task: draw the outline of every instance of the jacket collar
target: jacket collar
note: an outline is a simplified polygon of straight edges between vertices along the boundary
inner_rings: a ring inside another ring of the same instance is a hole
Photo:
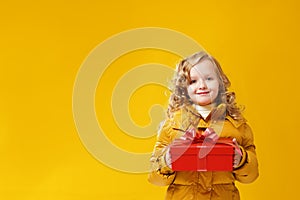
[[[205,121],[206,122],[208,122],[211,118],[212,114],[216,111],[216,108],[212,109],[212,110],[209,115],[208,115],[205,120],[202,116],[201,116],[193,105],[189,105],[185,106],[186,111],[201,119]],[[236,128],[240,127],[243,124],[247,122],[248,121],[244,118],[240,119],[235,119],[226,112],[226,109],[225,112],[222,114],[226,114],[225,119],[231,122],[232,125]],[[222,118],[221,116],[220,118]]]

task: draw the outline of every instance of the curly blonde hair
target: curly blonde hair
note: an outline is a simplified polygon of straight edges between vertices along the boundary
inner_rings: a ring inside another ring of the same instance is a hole
[[[219,93],[214,103],[218,105],[221,103],[226,103],[226,108],[227,114],[236,120],[243,119],[241,112],[245,108],[238,106],[235,100],[235,93],[228,91],[229,86],[230,88],[231,83],[230,81],[223,71],[218,61],[207,53],[203,51],[194,54],[184,59],[178,63],[176,68],[175,75],[172,81],[173,88],[171,88],[171,92],[172,92],[170,97],[169,102],[167,113],[170,118],[174,112],[178,110],[185,105],[192,105],[193,103],[188,94],[187,88],[191,80],[190,77],[190,69],[199,63],[204,60],[210,60],[213,64],[215,68],[215,72],[217,73],[219,85]]]

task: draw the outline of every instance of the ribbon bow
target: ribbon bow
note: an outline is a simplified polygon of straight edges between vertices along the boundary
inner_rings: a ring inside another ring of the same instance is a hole
[[[191,128],[187,130],[184,135],[180,137],[181,140],[192,141],[192,143],[197,143],[201,142],[205,140],[216,143],[215,142],[218,140],[219,136],[216,133],[212,128],[207,128],[202,134],[197,131],[196,130],[195,128]]]

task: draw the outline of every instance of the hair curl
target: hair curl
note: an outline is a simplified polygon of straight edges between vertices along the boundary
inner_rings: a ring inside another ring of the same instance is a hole
[[[226,105],[227,114],[237,120],[243,118],[241,113],[244,107],[238,106],[235,100],[235,93],[228,91],[229,86],[230,88],[231,83],[230,81],[223,71],[219,63],[216,59],[205,52],[201,51],[194,54],[182,60],[177,64],[175,73],[174,77],[172,81],[171,95],[169,101],[167,113],[170,118],[175,111],[179,110],[182,106],[187,105],[192,105],[193,103],[188,94],[187,88],[190,82],[190,72],[191,68],[202,61],[207,59],[211,61],[215,67],[215,70],[217,74],[219,85],[219,93],[215,101],[216,104],[225,103]]]

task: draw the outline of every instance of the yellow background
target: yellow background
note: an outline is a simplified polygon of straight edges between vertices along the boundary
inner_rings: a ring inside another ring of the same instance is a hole
[[[238,102],[246,106],[245,114],[254,131],[260,167],[260,177],[253,183],[248,185],[238,184],[243,199],[298,199],[299,162],[299,94],[299,30],[300,8],[298,0],[288,0],[242,1],[238,0],[216,1],[157,1],[58,1],[53,1],[13,1],[1,2],[0,11],[0,43],[1,47],[0,60],[1,113],[0,118],[0,199],[11,200],[20,199],[24,200],[53,199],[59,200],[76,199],[121,199],[125,200],[142,199],[163,199],[165,189],[151,185],[147,182],[147,175],[125,173],[110,169],[98,161],[89,154],[79,139],[73,119],[72,110],[72,92],[76,75],[83,61],[92,49],[109,37],[126,30],[143,27],[163,27],[181,32],[193,38],[219,60],[232,82],[232,89],[236,92]],[[123,67],[154,61],[174,66],[179,58],[164,52],[150,50],[130,54],[115,62],[107,71],[103,80],[107,79],[107,87],[97,90],[96,105],[98,110],[102,105],[100,91],[108,95],[116,76],[126,72]],[[162,95],[164,88],[142,87],[134,93],[129,103],[129,108],[133,119],[140,125],[149,124],[148,109],[154,103],[166,104],[167,97]],[[123,136],[121,133],[108,136],[114,143],[122,148],[138,152],[147,152],[152,150],[155,139],[138,140]],[[108,117],[102,119],[102,123],[113,130],[116,124]],[[111,74],[115,77],[111,83],[108,78]],[[100,120],[104,113],[96,113]],[[148,101],[144,100],[147,95],[153,99]],[[107,107],[107,116],[111,116]]]

